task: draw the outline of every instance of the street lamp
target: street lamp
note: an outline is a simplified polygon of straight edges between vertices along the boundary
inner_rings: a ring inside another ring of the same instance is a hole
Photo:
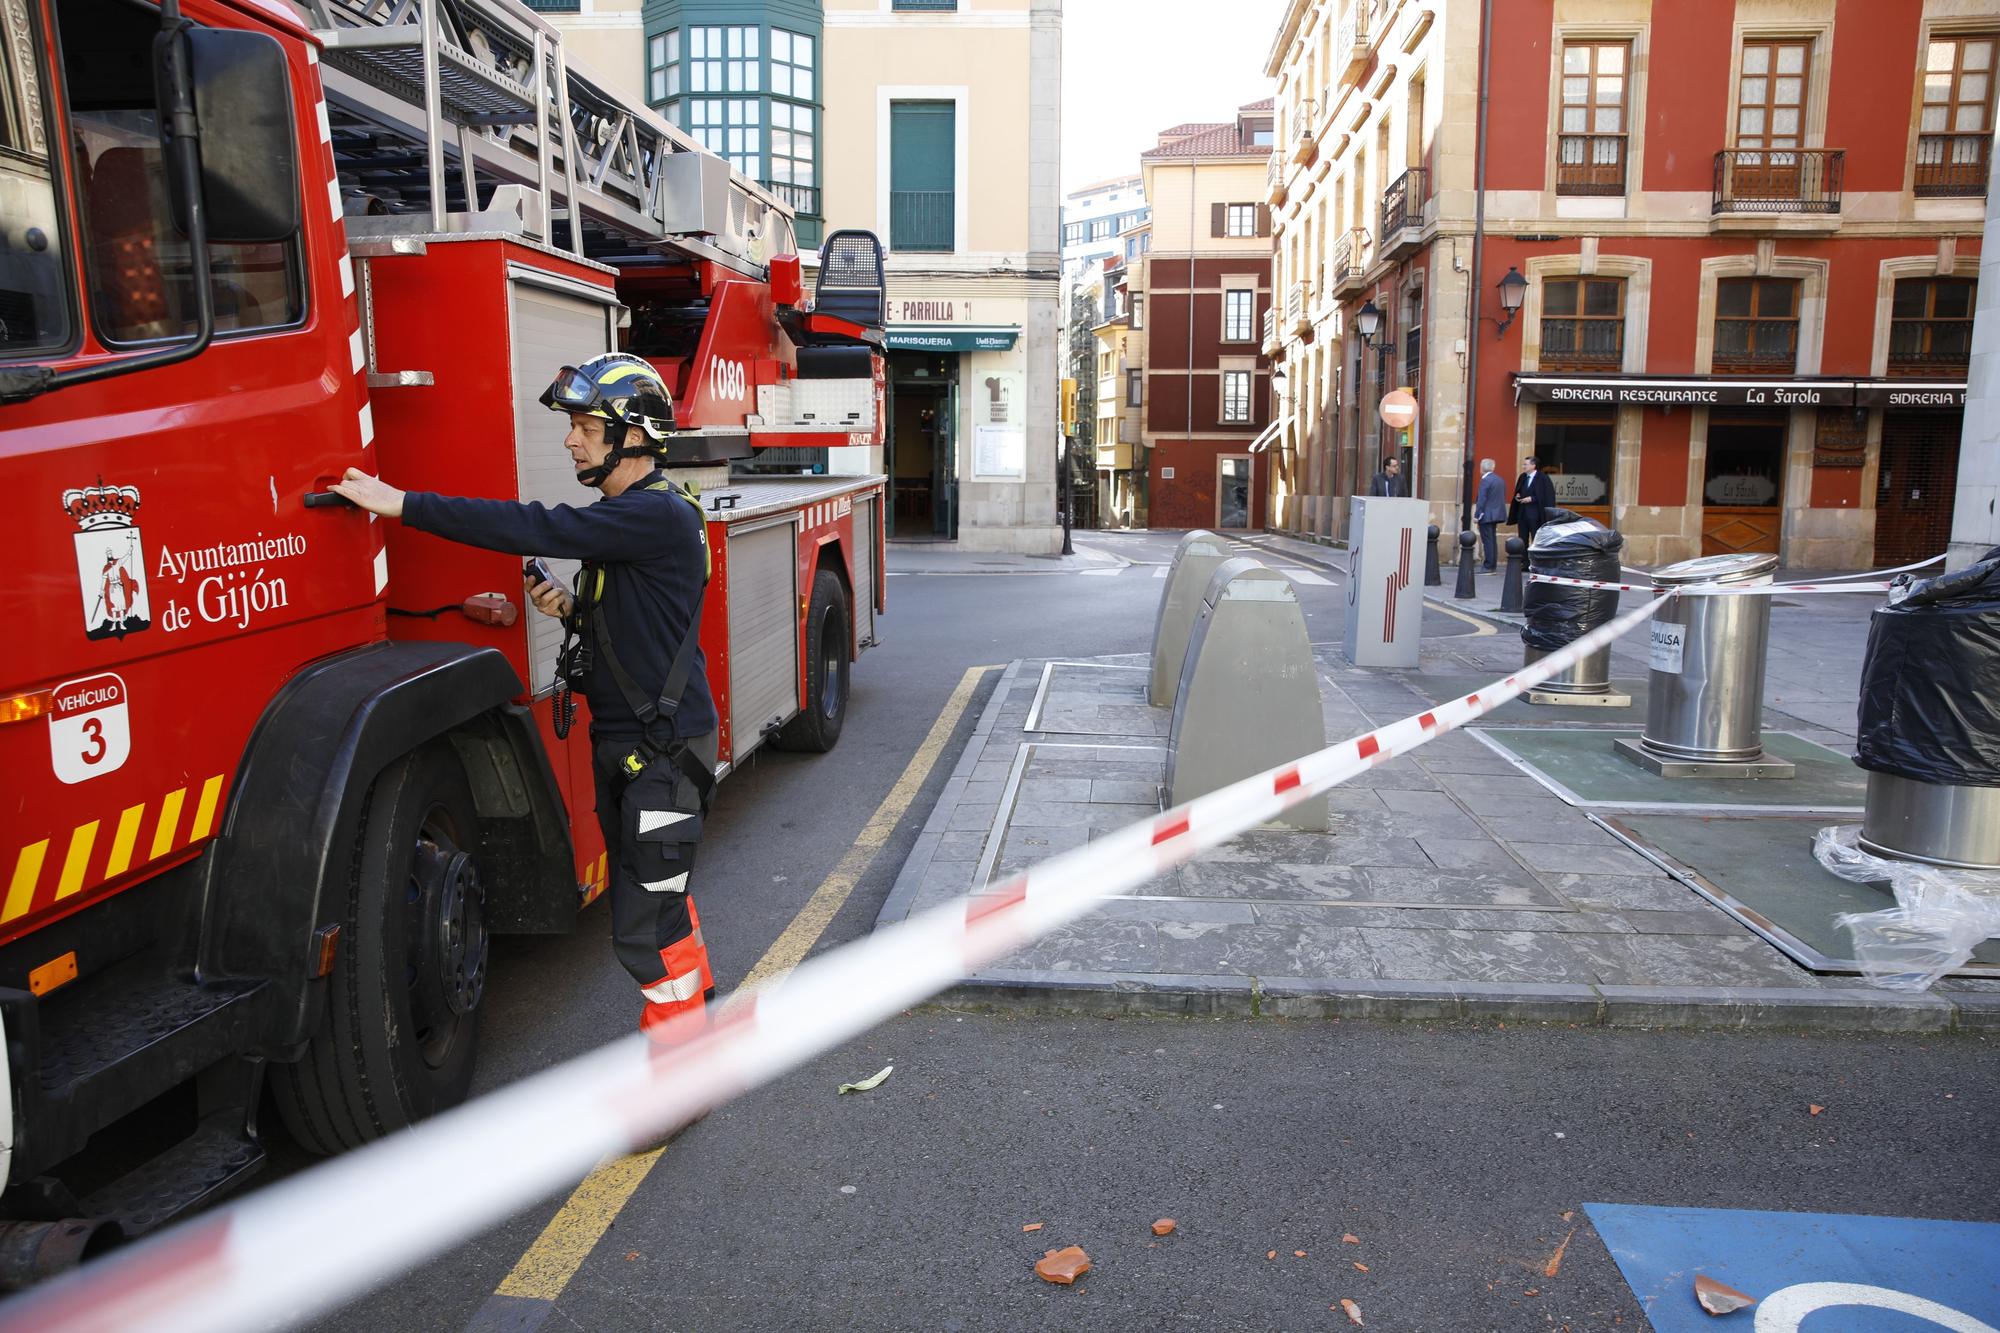
[[[1507,273],[1498,284],[1499,299],[1506,318],[1497,325],[1496,338],[1503,337],[1524,303],[1529,282],[1511,265]]]
[[[1371,298],[1365,302],[1355,316],[1355,327],[1362,341],[1367,345],[1380,351],[1387,344],[1376,342],[1376,335],[1382,325],[1381,311],[1376,307]]]

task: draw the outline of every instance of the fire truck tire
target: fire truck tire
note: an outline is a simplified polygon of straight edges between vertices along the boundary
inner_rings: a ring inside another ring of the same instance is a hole
[[[772,737],[773,745],[780,750],[824,753],[835,747],[842,729],[848,705],[851,646],[850,614],[846,589],[836,572],[822,568],[816,574],[805,626],[806,658],[806,702],[804,708]]]
[[[474,856],[479,832],[471,790],[450,745],[436,741],[393,762],[372,784],[343,892],[329,885],[327,899],[347,904],[320,1024],[300,1061],[273,1069],[272,1086],[279,1111],[295,1140],[307,1150],[328,1155],[382,1137],[463,1101],[472,1076],[488,952],[484,894]]]

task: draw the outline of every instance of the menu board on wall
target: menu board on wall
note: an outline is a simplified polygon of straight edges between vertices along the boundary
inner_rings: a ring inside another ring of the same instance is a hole
[[[1022,428],[981,424],[975,427],[973,474],[976,479],[1008,480],[1023,480],[1025,476],[1026,431]]]
[[[1857,421],[1857,414],[1848,409],[1823,409],[1817,415],[1813,462],[1814,467],[1862,467],[1865,462],[1867,439],[1867,420],[1864,414]]]

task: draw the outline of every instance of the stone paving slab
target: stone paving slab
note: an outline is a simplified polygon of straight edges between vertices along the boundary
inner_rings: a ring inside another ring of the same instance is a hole
[[[1247,833],[1003,959],[949,992],[950,1001],[1056,1011],[1438,1018],[1484,1015],[1612,1025],[1809,1027],[1896,1031],[2000,1024],[2000,989],[1956,988],[1915,996],[1877,990],[1852,977],[1809,973],[1584,813],[1561,802],[1470,735],[1459,732],[1374,769],[1329,793],[1330,831],[1315,834],[1273,824]],[[1015,662],[1004,671],[878,919],[883,925],[950,901],[1159,809],[1168,715],[1143,704],[1143,676],[1130,656],[1103,663]],[[1405,715],[1422,693],[1388,676],[1320,661],[1329,740]],[[1081,719],[1126,729],[1080,734],[1043,730],[1045,723]]]

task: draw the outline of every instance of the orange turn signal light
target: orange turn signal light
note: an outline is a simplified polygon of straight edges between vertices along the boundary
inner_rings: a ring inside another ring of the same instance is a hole
[[[312,975],[316,978],[328,976],[332,970],[336,959],[341,928],[338,923],[320,927],[315,933],[315,969]]]
[[[44,995],[76,978],[78,974],[77,953],[71,950],[33,969],[29,975],[28,982],[31,993],[37,996]]]
[[[46,715],[50,711],[53,691],[49,689],[41,689],[0,697],[0,724],[29,721]]]

